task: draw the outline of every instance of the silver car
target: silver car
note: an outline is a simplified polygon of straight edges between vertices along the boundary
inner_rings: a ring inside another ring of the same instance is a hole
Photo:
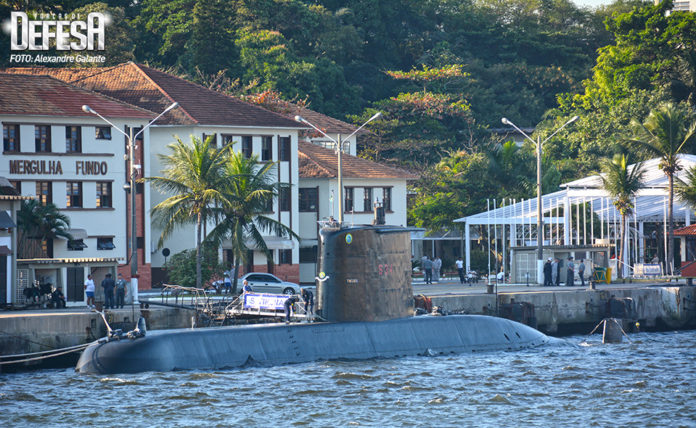
[[[252,272],[246,274],[240,278],[239,283],[243,285],[243,281],[247,280],[252,289],[253,292],[258,293],[287,294],[288,295],[299,294],[301,290],[299,285],[291,282],[284,281],[269,273],[258,273]]]

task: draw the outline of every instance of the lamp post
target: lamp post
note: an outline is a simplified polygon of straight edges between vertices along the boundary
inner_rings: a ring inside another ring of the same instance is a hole
[[[130,262],[131,268],[131,290],[134,304],[138,304],[138,287],[137,270],[138,266],[137,255],[137,247],[136,206],[136,181],[137,171],[140,166],[135,164],[135,142],[138,136],[142,133],[163,115],[174,108],[178,106],[178,102],[174,102],[161,113],[134,135],[133,134],[133,128],[129,127],[129,133],[127,134],[103,116],[87,105],[82,105],[82,110],[88,113],[96,115],[126,137],[128,141],[129,152],[128,157],[130,164],[130,177],[129,184],[131,196],[131,237],[130,241],[131,249],[131,258]]]
[[[508,119],[503,117],[501,120],[503,124],[511,126],[519,132],[530,141],[536,145],[537,175],[537,283],[543,286],[543,224],[542,201],[542,185],[541,162],[542,146],[562,129],[571,123],[577,120],[579,116],[574,116],[553,132],[550,136],[543,140],[538,135],[536,141],[533,139]]]
[[[338,197],[338,223],[341,228],[343,224],[343,216],[344,212],[343,207],[344,202],[343,197],[342,168],[342,139],[339,133],[336,140],[328,135],[323,131],[302,117],[298,115],[294,117],[296,121],[307,124],[311,127],[336,144],[337,149],[338,167],[337,165]],[[349,139],[358,132],[370,122],[381,117],[381,112],[378,112],[369,119],[347,137],[346,136],[345,140]]]

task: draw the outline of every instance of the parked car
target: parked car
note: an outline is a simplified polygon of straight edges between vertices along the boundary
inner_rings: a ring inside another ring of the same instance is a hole
[[[246,274],[239,279],[240,290],[244,280],[248,280],[253,292],[258,293],[286,294],[288,295],[299,294],[301,290],[299,285],[295,283],[284,281],[269,273],[260,273],[252,272]]]

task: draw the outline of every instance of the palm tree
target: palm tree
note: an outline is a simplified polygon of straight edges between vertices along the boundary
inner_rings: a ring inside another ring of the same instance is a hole
[[[257,156],[246,157],[240,152],[233,152],[229,154],[224,173],[225,177],[224,184],[221,190],[224,196],[216,215],[220,220],[209,236],[210,241],[219,244],[225,239],[231,239],[234,262],[233,294],[236,293],[238,272],[241,260],[247,262],[249,244],[265,253],[270,260],[272,255],[263,238],[261,232],[268,231],[278,236],[288,236],[296,239],[300,239],[289,227],[263,214],[269,212],[273,199],[278,196],[281,190],[290,191],[288,186],[276,182],[276,178],[272,170],[274,163],[259,163]]]
[[[625,241],[627,235],[626,220],[633,212],[634,206],[632,200],[642,186],[643,179],[645,174],[644,165],[641,163],[636,163],[633,168],[629,168],[626,155],[617,155],[611,160],[605,160],[602,164],[602,168],[604,173],[601,177],[604,188],[614,200],[613,204],[619,212],[621,216],[621,245],[618,258],[619,262],[618,270],[617,274],[621,277],[622,266],[624,265],[624,255]]]
[[[200,289],[202,281],[201,267],[202,259],[201,245],[202,239],[202,226],[214,210],[214,205],[222,201],[223,197],[219,190],[222,186],[224,167],[231,144],[219,150],[211,146],[212,136],[204,141],[191,135],[191,144],[186,144],[179,138],[167,147],[172,151],[170,155],[159,155],[164,167],[162,176],[144,178],[163,193],[172,195],[152,208],[152,215],[162,224],[163,230],[157,246],[162,247],[164,241],[177,227],[189,223],[196,223],[196,287]]]
[[[673,210],[674,188],[674,175],[682,169],[679,160],[679,154],[683,153],[688,146],[694,139],[694,134],[696,130],[696,122],[690,123],[689,114],[686,110],[678,107],[671,103],[665,103],[650,113],[644,123],[634,121],[632,125],[634,129],[634,138],[629,140],[629,144],[651,156],[658,156],[661,160],[658,167],[668,176],[668,238],[666,268],[668,273],[672,274],[673,260]]]
[[[692,208],[692,210],[696,210],[696,166],[689,169],[686,173],[686,181],[678,180],[675,186],[675,192],[678,198]]]
[[[42,242],[60,237],[68,239],[73,239],[69,232],[70,225],[70,221],[69,217],[61,213],[55,204],[51,203],[44,205],[37,199],[32,199],[23,201],[23,202],[17,214],[18,228],[20,236],[18,238],[18,258],[46,257],[48,256],[41,248]]]

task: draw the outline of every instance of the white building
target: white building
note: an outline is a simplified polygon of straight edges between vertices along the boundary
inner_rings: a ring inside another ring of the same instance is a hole
[[[83,302],[83,282],[88,273],[92,273],[97,283],[109,272],[115,274],[116,264],[125,262],[128,248],[126,236],[126,194],[122,189],[127,180],[124,160],[125,140],[98,118],[81,110],[83,104],[90,104],[119,127],[141,126],[154,116],[150,112],[95,93],[68,85],[61,81],[47,76],[31,76],[0,74],[0,93],[17,95],[0,98],[0,121],[3,127],[3,147],[0,175],[7,178],[20,195],[37,198],[43,203],[53,203],[70,218],[72,240],[50,239],[42,243],[39,252],[18,260],[18,276],[21,287],[12,287],[7,303],[21,302],[21,289],[38,281],[62,288],[68,302]]]

